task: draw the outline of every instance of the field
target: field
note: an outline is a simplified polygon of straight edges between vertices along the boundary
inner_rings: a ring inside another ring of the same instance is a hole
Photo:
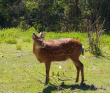
[[[38,62],[32,52],[32,44],[33,46],[32,34],[33,32],[38,33],[32,28],[31,28],[27,31],[22,31],[21,29],[13,28],[11,29],[6,29],[0,30],[0,93],[74,93],[72,92],[81,93],[92,93],[90,92],[97,93],[109,93],[110,91],[110,40],[110,36],[105,34],[102,35],[101,40],[101,44],[102,56],[95,57],[94,55],[89,53],[88,50],[89,47],[88,42],[87,34],[85,33],[72,32],[68,33],[63,33],[45,32],[46,34],[45,40],[56,39],[63,38],[67,38],[69,37],[74,38],[81,42],[84,45],[85,49],[85,59],[81,54],[80,59],[81,61],[84,65],[84,70],[85,80],[84,84],[80,85],[81,79],[81,77],[78,83],[75,83],[76,73],[76,69],[71,60],[69,58],[67,61],[63,62],[53,62],[51,66],[50,73],[50,83],[46,86],[44,85],[45,81],[45,65],[41,63]]]

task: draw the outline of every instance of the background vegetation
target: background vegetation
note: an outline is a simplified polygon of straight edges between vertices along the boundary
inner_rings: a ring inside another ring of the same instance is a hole
[[[106,33],[110,31],[110,1],[108,0],[0,0],[0,24],[1,28],[10,27],[16,27],[20,26],[22,28],[27,29],[31,26],[33,26],[36,28],[34,29],[39,29],[39,31],[52,31],[63,32],[77,30],[82,32],[86,32],[89,25],[92,25],[100,16],[99,22],[96,24],[94,24],[95,29],[98,25],[104,24],[103,25],[103,29],[106,29]]]
[[[48,32],[52,31],[53,32],[69,32],[73,31],[84,32],[88,33],[89,42],[89,46],[90,50],[89,51],[97,56],[101,55],[100,40],[101,34],[104,30],[106,32],[104,33],[110,34],[110,1],[108,0],[65,0],[15,0],[0,0],[0,27],[1,29],[6,28],[18,27],[22,29],[22,31],[25,31],[32,27],[33,27],[37,30],[35,31],[41,32],[43,31]],[[16,41],[11,41],[14,43],[16,43]]]

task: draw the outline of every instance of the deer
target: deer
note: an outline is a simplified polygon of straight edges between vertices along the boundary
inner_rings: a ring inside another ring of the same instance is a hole
[[[79,61],[79,57],[81,54],[84,55],[84,48],[82,44],[78,41],[77,40],[72,38],[68,38],[53,40],[43,40],[44,36],[45,38],[46,33],[43,34],[41,31],[39,36],[37,36],[33,31],[32,39],[33,37],[33,53],[36,57],[37,59],[40,63],[44,63],[45,64],[46,74],[45,85],[47,85],[49,81],[49,74],[51,63],[51,62],[60,61],[64,61],[70,58],[74,64],[77,70],[76,83],[79,81],[79,74],[81,70],[81,78],[82,76],[81,80],[82,78],[81,85],[84,81],[84,67],[80,60]]]

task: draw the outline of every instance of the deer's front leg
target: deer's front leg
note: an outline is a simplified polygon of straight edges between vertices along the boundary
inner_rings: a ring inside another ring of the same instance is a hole
[[[47,85],[49,81],[49,73],[51,62],[47,62],[45,63],[46,71],[46,76],[45,85]]]

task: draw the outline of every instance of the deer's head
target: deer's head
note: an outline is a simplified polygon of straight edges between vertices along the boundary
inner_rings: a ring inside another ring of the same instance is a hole
[[[40,32],[40,36],[37,36],[33,31],[33,33],[32,37],[36,46],[36,48],[44,48],[45,46],[45,44],[43,42],[43,38],[44,38],[46,34],[44,34]]]

